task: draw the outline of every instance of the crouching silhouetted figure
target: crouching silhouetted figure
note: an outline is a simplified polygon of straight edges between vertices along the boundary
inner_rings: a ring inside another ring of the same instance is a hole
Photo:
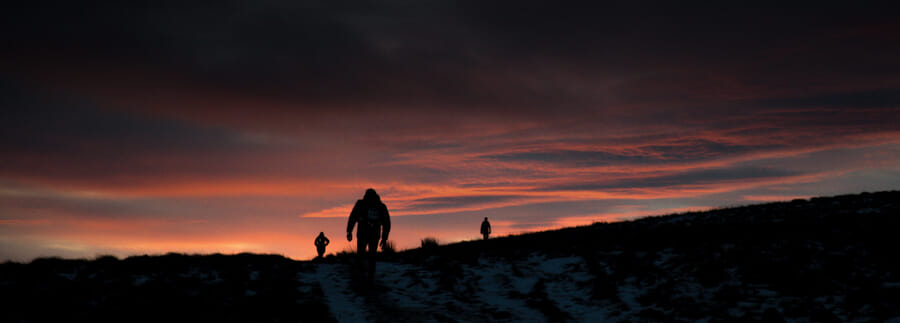
[[[488,239],[491,232],[491,226],[489,222],[487,217],[485,217],[484,220],[481,225],[481,234],[483,234],[484,240]]]
[[[330,242],[330,241],[324,234],[324,232],[320,232],[320,233],[316,238],[314,243],[317,249],[318,254],[318,258],[322,258],[325,252],[326,248],[326,247]]]
[[[360,271],[365,272],[367,280],[371,283],[374,279],[375,265],[378,245],[380,244],[383,249],[388,237],[391,226],[389,214],[385,204],[381,202],[380,198],[374,189],[366,189],[363,199],[357,201],[350,214],[347,229],[347,237],[348,241],[352,241],[352,233],[354,225],[358,223],[357,234],[357,249]]]

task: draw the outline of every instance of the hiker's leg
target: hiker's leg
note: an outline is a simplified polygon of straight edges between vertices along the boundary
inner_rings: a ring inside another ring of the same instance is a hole
[[[376,260],[377,252],[378,240],[372,240],[369,242],[368,259],[368,277],[371,282],[374,278],[374,275],[376,267]]]
[[[365,273],[367,252],[366,251],[367,244],[363,236],[358,234],[357,239],[357,260],[358,270],[360,274]]]

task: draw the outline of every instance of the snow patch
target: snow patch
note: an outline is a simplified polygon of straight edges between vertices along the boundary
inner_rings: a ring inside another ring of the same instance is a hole
[[[757,291],[757,296],[764,297],[774,297],[778,295],[778,292],[772,290],[766,289],[760,289],[758,290]]]
[[[527,284],[520,281],[523,277],[516,277],[509,274],[511,271],[511,265],[501,261],[485,264],[471,271],[476,279],[479,293],[474,297],[489,307],[507,312],[518,317],[510,321],[533,320],[538,320],[543,318],[542,314],[528,307],[523,299],[514,299],[509,297],[511,289],[523,294],[529,292],[531,285],[524,293],[521,291]],[[530,283],[533,286],[535,279]]]
[[[142,275],[138,275],[134,277],[133,286],[141,286],[145,284],[150,281],[150,278],[146,276]]]
[[[205,277],[208,279],[205,284],[215,285],[224,282],[224,279],[222,279],[217,271],[212,271]]]
[[[657,253],[657,259],[653,262],[655,266],[662,268],[665,268],[667,263],[674,257],[674,254],[672,248],[666,248],[668,249],[664,249]]]
[[[567,272],[571,271],[572,267],[582,262],[582,258],[578,257],[571,256],[569,257],[557,258],[545,260],[542,260],[538,268],[545,274],[558,275]]]
[[[635,285],[636,279],[632,277],[626,279],[626,284],[619,286],[618,291],[618,296],[629,309],[634,310],[640,309],[642,307],[637,300],[643,290],[643,289]]]
[[[349,274],[344,265],[336,264],[321,264],[316,267],[315,273],[306,279],[311,279],[319,283],[325,297],[326,303],[331,311],[333,317],[339,322],[364,322],[371,321],[369,312],[362,298],[356,295],[350,288]]]
[[[870,208],[862,208],[858,210],[857,209],[857,214],[870,214],[881,213],[881,211],[880,209]]]

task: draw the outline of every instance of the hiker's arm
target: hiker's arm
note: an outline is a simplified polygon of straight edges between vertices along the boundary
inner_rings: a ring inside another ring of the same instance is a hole
[[[388,239],[388,238],[391,228],[390,216],[386,206],[383,206],[383,210],[385,215],[385,219],[382,226],[382,246]]]
[[[357,216],[356,216],[359,211],[359,202],[357,202],[351,212],[348,220],[347,231],[347,239],[348,241],[352,241],[352,235],[353,229],[357,220]]]

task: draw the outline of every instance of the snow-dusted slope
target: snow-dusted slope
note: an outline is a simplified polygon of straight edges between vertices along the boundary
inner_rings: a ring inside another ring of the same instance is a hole
[[[607,318],[608,310],[592,302],[589,284],[593,277],[585,272],[583,259],[576,257],[550,258],[536,255],[516,262],[486,257],[480,259],[473,265],[463,264],[456,268],[461,272],[451,273],[415,264],[391,262],[379,263],[379,272],[374,286],[366,289],[353,287],[349,272],[353,267],[349,264],[320,264],[315,275],[301,276],[301,279],[316,279],[322,286],[325,296],[325,301],[338,322],[356,322],[382,320],[393,318],[422,322],[473,321],[500,321],[541,322],[549,320],[541,306],[552,306],[555,318],[581,321],[602,321]],[[448,279],[453,279],[453,283],[447,284]]]
[[[900,193],[887,192],[767,204],[650,218],[624,223],[603,224],[478,242],[467,242],[430,249],[415,250],[387,257],[379,266],[376,287],[363,293],[361,310],[369,320],[456,321],[577,321],[581,322],[630,321],[730,321],[743,320],[817,322],[835,321],[854,322],[900,318],[900,276],[893,258],[900,228]],[[333,312],[341,312],[344,300],[326,300]],[[323,264],[319,269],[335,270],[341,264]]]

